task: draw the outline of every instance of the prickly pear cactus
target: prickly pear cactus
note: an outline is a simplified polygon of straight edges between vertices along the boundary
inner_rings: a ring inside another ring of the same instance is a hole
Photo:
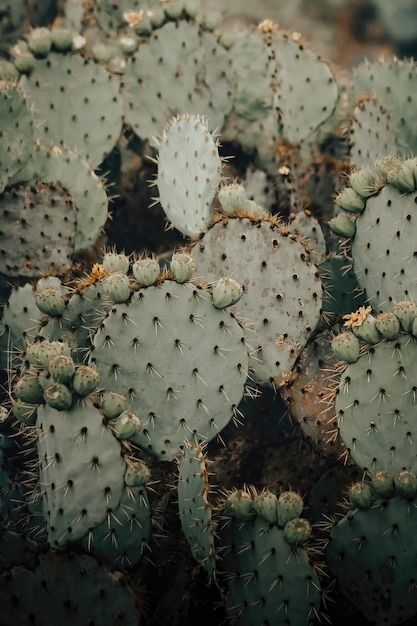
[[[233,75],[229,68],[229,60],[227,52],[217,40],[215,34],[208,32],[192,22],[181,20],[177,23],[169,22],[152,34],[148,41],[142,44],[137,52],[128,60],[123,82],[122,94],[125,108],[125,120],[139,137],[146,139],[160,134],[168,121],[175,112],[181,114],[185,113],[207,115],[211,130],[223,127],[225,117],[232,109]],[[171,89],[175,83],[179,88]],[[181,86],[177,81],[181,76]]]
[[[171,121],[168,127],[164,132],[159,145],[158,174],[157,182],[161,203],[168,218],[185,236],[198,236],[207,229],[213,218],[213,205],[221,177],[221,160],[218,153],[217,142],[209,132],[206,122],[197,116],[183,116]]]
[[[415,286],[413,266],[415,255],[415,210],[417,194],[414,173],[417,169],[414,159],[400,160],[394,157],[387,157],[377,162],[375,168],[363,168],[351,174],[350,185],[339,194],[336,201],[343,210],[330,224],[337,227],[332,230],[338,231],[339,218],[343,217],[347,224],[352,224],[353,231],[344,230],[345,235],[352,238],[351,249],[355,272],[360,288],[364,291],[368,302],[376,309],[387,308],[397,301],[417,296]],[[353,222],[350,215],[354,215]]]
[[[30,158],[33,150],[34,135],[33,120],[24,94],[15,84],[0,82],[0,130],[1,134],[0,157],[0,193],[4,191],[11,178],[21,170]]]
[[[332,528],[326,552],[327,563],[332,574],[336,576],[339,589],[372,623],[394,625],[403,623],[416,614],[417,606],[416,596],[413,592],[415,584],[415,573],[414,564],[417,554],[417,545],[414,539],[414,530],[417,520],[415,496],[407,499],[394,495],[387,499],[379,499],[374,493],[367,505],[362,508],[353,508]]]
[[[248,357],[242,329],[229,312],[214,307],[210,293],[188,282],[180,284],[169,279],[159,284],[140,289],[132,294],[129,300],[113,306],[95,334],[91,359],[101,373],[102,382],[106,389],[119,392],[130,398],[130,405],[142,421],[141,429],[133,438],[134,442],[163,460],[173,460],[186,441],[213,439],[235,414],[236,407],[242,397],[248,370]],[[128,287],[126,299],[130,296]]]
[[[224,527],[221,532],[219,552],[222,556],[221,567],[225,570],[228,589],[226,601],[226,610],[233,623],[243,626],[254,626],[261,623],[280,624],[293,624],[297,626],[306,626],[311,623],[318,617],[320,608],[320,583],[316,572],[310,563],[308,555],[302,545],[309,535],[309,523],[291,514],[285,524],[278,523],[277,518],[278,500],[274,494],[260,494],[251,505],[251,498],[237,498],[231,506],[226,504]],[[293,542],[293,532],[296,527],[300,530],[300,542]],[[243,502],[247,503],[249,507],[243,507]]]
[[[51,267],[59,272],[71,266],[77,228],[77,214],[70,195],[61,186],[55,186],[42,182],[38,182],[33,185],[19,185],[6,190],[0,197],[0,217],[2,224],[0,235],[0,253],[3,258],[1,269],[9,276],[38,276]],[[22,256],[22,245],[25,249]]]
[[[278,68],[277,76],[278,86],[274,103],[279,112],[279,120],[283,136],[292,143],[298,143],[308,139],[333,113],[338,99],[338,89],[337,84],[329,67],[320,57],[306,48],[297,36],[289,36],[285,34],[279,34],[273,44],[272,49]],[[306,102],[305,93],[310,89],[314,89],[315,97],[310,99]]]
[[[98,23],[103,30],[110,35],[116,34],[119,29],[126,28],[130,14],[137,14],[138,25],[141,23],[141,15],[143,21],[143,10],[158,4],[156,0],[123,0],[116,3],[111,0],[95,0],[94,5],[94,13]]]
[[[76,554],[65,556],[49,552],[39,556],[39,562],[33,571],[23,566],[15,567],[1,574],[1,585],[0,622],[4,624],[10,623],[10,616],[19,624],[29,623],[34,620],[40,624],[47,626],[54,625],[58,616],[61,623],[66,626],[95,623],[110,626],[121,623],[131,626],[138,624],[139,617],[134,596],[118,572],[110,573],[90,556]]]
[[[118,507],[108,511],[106,518],[96,527],[90,530],[82,542],[86,550],[98,555],[117,566],[124,568],[130,568],[136,565],[142,558],[147,543],[151,535],[151,520],[149,500],[145,488],[125,485]]]
[[[267,216],[253,216],[249,213],[242,212],[241,216],[227,216],[218,221],[195,246],[193,250],[198,275],[209,284],[224,274],[243,284],[244,296],[231,310],[247,321],[246,340],[251,348],[250,364],[258,382],[279,387],[283,385],[288,377],[298,355],[319,321],[322,299],[322,287],[318,271],[311,261],[308,253],[303,244],[275,220]]]
[[[215,549],[214,540],[217,523],[212,519],[212,510],[209,500],[209,494],[210,488],[205,456],[201,446],[187,445],[179,462],[178,495],[178,503],[182,529],[190,546],[191,551],[194,557],[207,571],[211,576],[215,568]]]
[[[392,314],[383,314],[375,319],[370,313],[370,307],[347,316],[347,324],[355,334],[359,333],[372,339],[370,348],[360,356],[356,354],[356,362],[351,362],[341,375],[335,405],[340,435],[352,458],[358,466],[369,470],[380,469],[388,469],[392,471],[399,471],[404,467],[415,470],[417,466],[415,419],[417,385],[414,372],[414,363],[417,356],[417,347],[413,338],[408,334],[399,331],[398,319]],[[385,318],[387,326],[394,325],[393,339],[382,341],[383,335],[379,333],[378,328],[383,328],[380,324]]]
[[[350,152],[352,163],[357,168],[368,166],[372,166],[377,158],[384,154],[401,153],[401,146],[398,140],[395,123],[393,123],[390,113],[373,97],[359,101],[354,110],[352,123],[350,130]]]
[[[120,445],[109,429],[103,426],[103,417],[90,401],[75,400],[72,409],[61,411],[44,404],[39,407],[36,425],[38,433],[38,454],[41,462],[40,477],[44,493],[43,506],[45,519],[47,523],[49,542],[55,547],[62,547],[67,543],[81,538],[107,518],[109,509],[116,509],[122,496],[125,465],[121,456]]]
[[[25,168],[14,177],[13,184],[24,183],[42,182],[51,185],[57,185],[66,190],[71,198],[76,214],[76,229],[74,241],[74,252],[85,250],[95,244],[101,233],[108,216],[108,200],[103,182],[95,173],[87,162],[77,154],[59,146],[47,146],[40,144],[36,144],[32,158]],[[56,224],[56,237],[58,237],[62,224]]]
[[[26,95],[29,105],[33,107],[37,139],[44,143],[67,147],[85,157],[92,167],[98,166],[112,149],[119,137],[122,125],[122,105],[118,82],[105,68],[82,56],[77,52],[57,52],[53,51],[41,58],[37,58],[30,75],[22,75],[19,82],[21,88]]]
[[[406,153],[410,152],[415,153],[417,149],[416,114],[413,99],[417,82],[417,75],[414,61],[394,59],[390,61],[381,61],[373,63],[365,62],[355,70],[353,78],[353,92],[357,96],[370,92],[387,111],[396,134],[397,140],[402,152]],[[389,145],[390,153],[393,147]]]

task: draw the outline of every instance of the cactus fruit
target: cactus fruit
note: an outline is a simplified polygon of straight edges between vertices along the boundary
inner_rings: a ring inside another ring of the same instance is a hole
[[[160,266],[157,260],[152,258],[144,258],[136,261],[133,265],[132,269],[134,277],[142,287],[146,287],[150,286],[154,284],[158,278],[160,274]]]
[[[178,493],[178,503],[182,529],[188,541],[193,556],[207,571],[211,576],[215,569],[215,535],[217,523],[212,519],[212,510],[209,500],[210,488],[204,453],[201,446],[186,445],[183,455],[180,459],[179,464]]]
[[[213,218],[213,204],[220,181],[221,173],[221,160],[218,154],[217,143],[210,133],[204,120],[194,116],[183,116],[173,120],[165,130],[159,144],[158,178],[157,182],[161,203],[168,218],[174,226],[187,236],[197,236],[206,230]]]
[[[132,438],[135,443],[164,460],[173,460],[186,440],[213,439],[230,420],[243,394],[248,364],[248,355],[240,326],[227,311],[216,309],[209,293],[190,283],[180,284],[169,279],[133,293],[128,303],[115,304],[94,334],[91,360],[100,372],[102,383],[107,390],[121,393],[130,398],[130,407],[143,421],[143,429]]]

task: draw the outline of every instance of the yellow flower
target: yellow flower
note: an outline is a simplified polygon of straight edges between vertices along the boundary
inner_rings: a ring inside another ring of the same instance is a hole
[[[366,319],[370,312],[371,312],[372,308],[371,306],[366,307],[362,306],[357,311],[343,316],[345,320],[344,326],[348,328],[360,327]]]

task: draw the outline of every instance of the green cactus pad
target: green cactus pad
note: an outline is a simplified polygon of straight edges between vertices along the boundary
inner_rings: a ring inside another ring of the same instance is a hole
[[[43,509],[48,531],[48,541],[55,547],[62,547],[68,542],[79,539],[106,519],[108,509],[116,509],[120,502],[124,485],[123,480],[125,465],[121,457],[120,445],[109,430],[104,427],[102,414],[86,399],[76,404],[68,411],[57,411],[45,405],[39,406],[36,426],[38,433],[38,454],[41,461],[40,479],[44,493]]]
[[[86,549],[112,562],[115,566],[124,567],[133,567],[141,560],[144,548],[151,535],[151,515],[150,506],[145,488],[129,487],[125,486],[118,507],[108,512],[107,517],[100,525],[89,531],[82,543]]]
[[[12,84],[0,82],[0,132],[1,136],[0,149],[0,194],[9,182],[11,178],[19,172],[30,158],[32,153],[34,140],[33,120],[27,103],[22,91]]]
[[[181,21],[177,23],[170,22],[152,34],[148,42],[141,45],[137,53],[128,60],[122,91],[125,107],[125,119],[137,135],[144,139],[159,136],[173,113],[193,113],[207,116],[211,130],[222,127],[226,116],[232,108],[231,87],[232,74],[229,68],[229,59],[226,50],[218,43],[214,34],[202,30],[191,22]],[[177,82],[181,76],[181,83]]]
[[[351,158],[353,164],[357,167],[372,166],[377,158],[385,154],[401,152],[401,148],[398,144],[395,127],[390,114],[385,108],[381,106],[377,100],[372,97],[364,101],[359,102],[355,108],[350,132]]]
[[[336,413],[338,417],[340,435],[355,462],[362,468],[366,468],[370,471],[377,469],[387,469],[397,472],[404,467],[415,471],[417,467],[417,431],[415,422],[417,393],[417,379],[415,369],[417,354],[417,345],[408,335],[402,334],[397,339],[375,345],[370,352],[361,356],[357,362],[349,365],[341,376],[338,393],[336,397]]]
[[[122,125],[122,106],[117,79],[113,78],[106,69],[90,60],[84,59],[79,54],[68,54],[50,53],[46,59],[38,59],[30,76],[23,75],[20,80],[20,85],[27,97],[29,105],[33,106],[36,132],[36,137],[43,143],[65,146],[85,157],[92,167],[98,166],[112,149],[119,137]],[[61,115],[64,110],[66,115]]]
[[[354,262],[354,269],[359,285],[365,291],[368,302],[376,309],[391,307],[393,302],[409,298],[417,298],[417,291],[415,277],[416,247],[415,243],[417,230],[416,192],[404,193],[388,184],[382,188],[378,194],[367,199],[365,209],[356,221],[356,233],[352,243],[352,255]]]
[[[208,498],[210,488],[204,453],[200,446],[187,445],[179,462],[178,495],[178,503],[182,529],[186,537],[194,558],[206,569],[209,575],[213,574],[215,567],[214,537],[216,526],[212,518],[212,510]]]
[[[212,439],[229,422],[243,394],[247,374],[248,358],[240,327],[227,311],[214,309],[210,294],[188,283],[180,284],[168,280],[159,285],[141,289],[133,294],[130,301],[113,307],[94,336],[92,358],[100,373],[102,384],[106,389],[119,392],[131,398],[130,407],[144,423],[144,429],[133,438],[136,443],[164,460],[173,460],[186,439]]]
[[[184,116],[172,120],[169,126],[164,132],[159,148],[158,177],[157,181],[161,204],[167,216],[174,226],[187,236],[196,236],[206,231],[213,217],[213,203],[221,178],[221,160],[218,153],[217,143],[209,132],[206,123],[197,116]]]
[[[101,233],[108,216],[108,200],[103,182],[95,173],[87,162],[77,154],[62,147],[54,146],[49,147],[39,144],[35,147],[33,157],[28,165],[13,180],[14,184],[19,182],[40,181],[54,185],[59,185],[68,191],[75,209],[77,229],[75,237],[74,248],[75,252],[87,249],[95,244]]]
[[[370,93],[376,97],[378,101],[389,113],[392,125],[396,135],[398,143],[404,153],[417,153],[417,112],[414,103],[414,96],[417,85],[417,77],[416,66],[413,60],[401,60],[395,59],[387,62],[383,61],[372,63],[366,62],[360,65],[355,71],[353,79],[354,95],[358,96],[365,93]],[[391,145],[389,151],[394,150]]]
[[[278,89],[276,93],[276,105],[279,110],[280,120],[283,136],[291,142],[296,143],[303,141],[330,117],[334,111],[338,98],[338,87],[329,66],[319,57],[304,46],[287,35],[278,35],[272,47],[278,67]],[[308,93],[314,91],[314,97],[308,97]]]
[[[61,626],[77,626],[83,624],[99,624],[103,626],[114,626],[119,623],[125,626],[134,626],[138,624],[139,617],[134,596],[119,574],[109,572],[90,556],[78,555],[64,556],[49,552],[39,556],[39,563],[34,570],[19,566],[1,575],[0,607],[0,624],[10,624],[11,615],[16,624],[36,623],[45,626],[56,626],[58,616]]]
[[[286,540],[282,529],[257,515],[246,520],[231,519],[222,532],[220,544],[224,549],[224,557],[221,562],[221,566],[226,572],[228,583],[228,592],[226,600],[226,609],[234,624],[241,626],[254,626],[260,624],[290,624],[296,626],[306,626],[319,615],[321,597],[319,580],[305,550],[301,547],[290,546]]]
[[[354,510],[350,512],[332,528],[330,541],[326,553],[327,562],[332,574],[336,576],[339,589],[366,617],[372,623],[394,626],[400,624],[415,616],[417,609],[416,595],[412,591],[415,584],[415,562],[417,558],[417,545],[415,539],[415,529],[417,522],[417,513],[416,504],[395,497],[387,501],[377,501],[374,506],[366,510]]]
[[[319,321],[322,298],[322,288],[317,269],[311,262],[305,248],[297,239],[269,220],[252,220],[248,218],[231,218],[217,222],[193,248],[197,274],[209,284],[224,275],[237,280],[244,288],[243,296],[230,310],[245,319],[250,325],[245,333],[247,343],[253,348],[253,357],[250,363],[259,382],[281,386],[290,372],[298,355]]]
[[[233,70],[235,74],[237,85],[235,95],[234,113],[248,121],[253,122],[266,117],[271,110],[273,105],[272,74],[268,47],[262,38],[256,33],[249,33],[244,31],[236,33],[235,40],[230,52]]]
[[[1,268],[7,276],[40,276],[51,267],[60,273],[66,265],[71,266],[77,228],[77,213],[67,192],[62,188],[41,182],[33,185],[19,185],[5,191],[0,197],[0,218],[1,222],[0,241]]]
[[[303,239],[310,250],[310,254],[315,263],[317,263],[326,255],[326,242],[319,221],[308,211],[301,211],[290,216],[289,228],[299,237]]]
[[[329,315],[336,315],[348,313],[356,309],[365,304],[365,297],[358,284],[358,281],[354,272],[351,259],[345,256],[336,254],[332,254],[322,260],[318,265],[319,270],[325,291],[323,299],[323,313]]]
[[[36,336],[39,321],[43,316],[36,305],[35,296],[32,285],[27,284],[22,287],[18,287],[14,289],[4,307],[2,321],[6,330],[0,339],[0,363],[5,364],[7,355],[6,351],[12,352],[21,348],[25,338],[29,339]]]

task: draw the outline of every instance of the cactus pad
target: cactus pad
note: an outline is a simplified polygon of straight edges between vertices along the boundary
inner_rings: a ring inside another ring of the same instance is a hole
[[[37,623],[43,626],[55,626],[58,615],[61,626],[71,626],[83,624],[99,624],[103,626],[113,626],[118,623],[127,626],[137,626],[139,618],[134,597],[127,585],[123,585],[120,574],[108,572],[91,557],[84,555],[60,556],[49,552],[40,556],[38,565],[33,571],[24,567],[16,567],[1,575],[0,610],[0,623],[8,624],[12,615],[16,624]]]
[[[48,147],[38,144],[34,149],[34,155],[30,162],[14,179],[14,184],[21,182],[41,181],[53,185],[58,185],[68,191],[75,209],[77,229],[75,237],[74,252],[90,248],[99,238],[108,215],[108,200],[103,183],[85,160],[75,153],[61,147],[55,146]]]
[[[321,601],[319,580],[304,548],[289,545],[285,538],[283,530],[274,523],[269,523],[259,514],[243,521],[233,517],[222,532],[221,543],[224,553],[222,568],[227,572],[228,590],[226,609],[234,624],[241,626],[254,626],[260,624],[282,624],[307,625],[318,616]]]
[[[33,106],[36,125],[36,136],[43,143],[67,147],[85,157],[93,168],[98,166],[112,149],[119,137],[122,125],[122,105],[117,82],[106,69],[90,60],[84,59],[78,54],[68,54],[50,53],[46,59],[38,59],[30,76],[22,76],[20,80],[21,89],[26,93],[29,104]],[[61,115],[64,110],[66,115]]]
[[[417,384],[414,365],[417,358],[417,345],[408,335],[402,334],[397,339],[374,345],[369,353],[362,355],[357,362],[348,366],[341,376],[338,393],[336,397],[336,412],[338,416],[340,435],[355,462],[362,468],[375,469],[389,469],[393,471],[399,471],[404,467],[417,470],[417,432],[415,423]]]
[[[354,269],[361,287],[365,290],[370,303],[376,308],[386,307],[390,303],[407,298],[417,298],[414,276],[415,250],[415,236],[417,229],[413,224],[417,221],[416,208],[417,192],[405,194],[387,184],[379,194],[368,199],[366,203],[366,209],[356,222],[356,234],[352,243],[352,254],[354,261]],[[390,261],[384,264],[383,259]]]
[[[413,60],[401,60],[395,59],[388,62],[383,61],[374,63],[365,62],[356,69],[354,76],[354,94],[359,95],[369,92],[376,97],[378,101],[389,113],[394,130],[403,153],[411,152],[417,153],[417,115],[413,100],[417,84],[417,77],[416,66]],[[392,152],[392,145],[388,149]]]
[[[392,121],[390,113],[382,106],[378,102],[375,98],[369,98],[357,104],[354,111],[352,123],[350,131],[351,157],[352,162],[356,167],[360,167],[373,165],[374,161],[383,154],[389,154],[395,152],[401,152],[401,150],[396,137],[395,126]]]
[[[9,276],[39,276],[51,267],[62,272],[65,265],[70,265],[74,247],[77,228],[76,219],[76,212],[69,195],[64,189],[44,183],[38,183],[34,185],[19,185],[5,191],[0,197],[0,219],[2,224],[0,234],[0,253],[2,260],[3,272]]]
[[[169,22],[152,34],[148,42],[141,45],[137,53],[128,60],[126,72],[123,81],[122,93],[125,105],[125,120],[141,138],[146,139],[160,134],[171,116],[175,113],[193,113],[208,116],[211,130],[223,127],[225,117],[232,108],[231,88],[229,84],[231,77],[227,52],[217,41],[214,34],[202,30],[191,22],[181,21],[177,23]],[[172,90],[174,83],[178,88]]]
[[[84,547],[120,567],[132,567],[141,560],[144,546],[151,536],[151,523],[150,506],[145,488],[129,487],[125,486],[118,507],[109,512],[106,519],[97,527],[89,531],[87,536],[83,540]]]
[[[227,311],[214,309],[210,294],[189,283],[179,284],[168,280],[159,285],[141,289],[132,295],[129,303],[114,305],[95,334],[92,358],[100,372],[105,388],[131,397],[131,407],[145,424],[143,429],[133,440],[163,460],[172,460],[186,439],[212,439],[229,422],[243,394],[247,374],[248,358],[241,328]]]
[[[279,35],[273,45],[273,51],[278,67],[278,87],[275,104],[279,111],[283,136],[291,142],[296,143],[303,141],[330,117],[335,109],[338,97],[338,90],[336,82],[328,65],[314,53],[310,51],[301,43],[286,35]],[[309,90],[314,90],[314,97],[305,99]]]
[[[339,588],[355,606],[359,608],[371,623],[393,625],[401,624],[414,616],[417,609],[417,600],[413,591],[415,584],[415,561],[417,557],[417,547],[414,537],[414,531],[417,521],[417,511],[415,503],[395,497],[389,500],[376,502],[374,506],[365,510],[356,509],[350,512],[333,527],[326,555],[329,568],[337,578]]]
[[[210,488],[204,453],[200,446],[187,445],[179,462],[178,497],[179,510],[182,528],[194,557],[211,575],[214,571],[215,567],[214,542],[214,536],[216,525],[212,518],[212,510],[208,498]]]
[[[159,150],[158,178],[157,182],[161,203],[167,216],[174,226],[187,236],[197,236],[206,230],[212,219],[213,213],[212,208],[214,200],[221,178],[221,160],[219,156],[216,142],[208,130],[206,123],[197,116],[184,116],[173,120],[165,131],[161,140]]]
[[[14,85],[7,83],[0,83],[0,132],[1,136],[0,151],[0,193],[2,192],[11,179],[26,163],[32,154],[34,137],[33,124],[32,118],[25,98],[22,91]]]
[[[117,509],[122,495],[125,466],[121,456],[120,445],[109,430],[104,427],[102,414],[88,401],[81,401],[68,411],[57,411],[46,405],[41,405],[38,409],[38,416],[36,426],[39,434],[38,441],[38,453],[41,463],[41,484],[44,491],[44,515],[47,525],[49,542],[56,547],[64,546],[67,542],[77,540],[100,524],[106,518],[109,509]]]
[[[258,381],[264,384],[270,383],[281,387],[290,372],[300,351],[319,321],[322,296],[322,288],[317,269],[311,262],[305,248],[299,241],[269,219],[253,220],[243,217],[222,220],[216,223],[196,245],[193,250],[198,275],[207,282],[212,282],[222,276],[229,276],[245,286],[242,299],[231,308],[254,326],[246,332],[246,341],[253,349],[254,354],[250,364]]]

